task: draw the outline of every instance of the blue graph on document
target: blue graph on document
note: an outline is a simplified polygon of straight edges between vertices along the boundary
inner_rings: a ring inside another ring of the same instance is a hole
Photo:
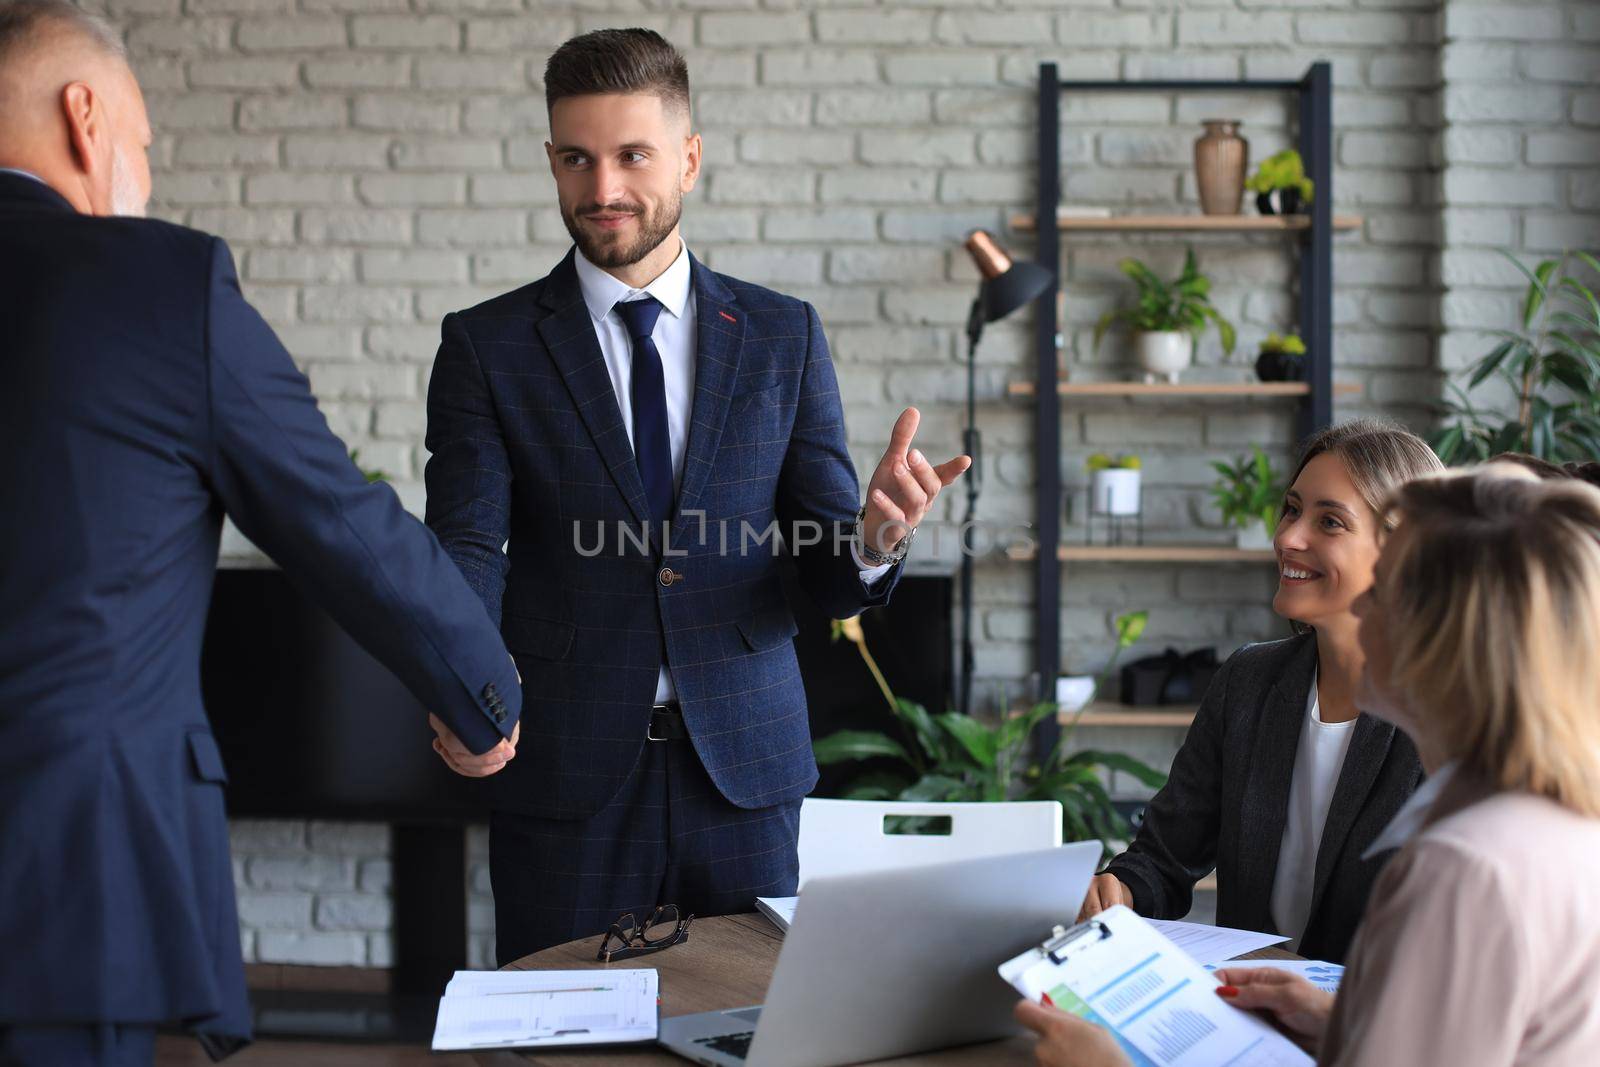
[[[1169,1063],[1174,1062],[1217,1029],[1215,1022],[1196,1012],[1178,1007],[1168,1014],[1153,1022],[1150,1036],[1162,1061]]]
[[[1160,976],[1152,970],[1146,970],[1141,974],[1127,981],[1114,993],[1099,1000],[1096,1007],[1113,1016],[1120,1015],[1150,993],[1160,988],[1163,982]]]

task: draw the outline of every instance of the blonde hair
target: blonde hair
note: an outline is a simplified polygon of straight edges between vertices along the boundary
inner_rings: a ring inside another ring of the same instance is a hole
[[[1600,501],[1600,490],[1575,480],[1540,481],[1524,469],[1503,463],[1424,479],[1402,486],[1384,511],[1401,519],[1401,532],[1388,539],[1376,606],[1386,614],[1396,689],[1410,712],[1437,732],[1445,753],[1500,790],[1538,793],[1587,816],[1600,816]]]
[[[1383,519],[1383,525],[1393,529],[1393,521],[1386,517],[1386,504],[1392,493],[1405,483],[1417,478],[1442,472],[1445,468],[1434,452],[1421,438],[1397,425],[1380,419],[1362,418],[1331,426],[1311,436],[1303,445],[1299,462],[1288,484],[1292,486],[1313,458],[1326,453],[1333,454],[1339,459],[1351,481],[1373,513]]]

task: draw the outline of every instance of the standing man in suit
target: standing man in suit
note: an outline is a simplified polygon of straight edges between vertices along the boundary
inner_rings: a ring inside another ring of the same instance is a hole
[[[319,413],[307,384],[262,318],[243,300],[228,248],[215,237],[139,217],[151,190],[146,152],[152,138],[138,86],[113,32],[64,0],[0,0],[0,455],[0,885],[0,1063],[8,1067],[150,1064],[158,1024],[187,1026],[218,1059],[250,1037],[222,786],[227,778],[200,699],[200,652],[224,512],[436,712],[453,767],[473,776],[495,772],[513,755],[522,695],[511,659],[482,605],[431,534],[403,511],[390,488],[367,484]]]
[[[546,148],[574,249],[546,278],[446,319],[429,392],[427,521],[497,620],[524,677],[529,708],[519,760],[494,782],[490,856],[500,962],[607,928],[624,911],[643,918],[665,903],[702,916],[751,909],[756,896],[794,893],[799,802],[816,781],[805,698],[791,640],[796,626],[780,586],[777,532],[809,595],[833,617],[847,617],[888,600],[913,530],[939,493],[970,465],[965,455],[936,467],[912,446],[918,412],[902,413],[861,508],[834,371],[816,311],[804,302],[706,270],[679,238],[681,203],[700,175],[701,141],[691,128],[686,64],[673,47],[650,30],[597,30],[569,41],[551,56],[544,75],[552,138]]]

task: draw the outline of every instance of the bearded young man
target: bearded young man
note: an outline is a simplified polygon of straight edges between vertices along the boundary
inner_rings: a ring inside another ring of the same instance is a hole
[[[568,41],[551,56],[544,75],[552,138],[546,147],[573,250],[546,278],[446,319],[429,392],[427,521],[495,617],[524,677],[523,743],[492,791],[491,858],[499,962],[607,929],[624,911],[643,918],[663,904],[698,916],[751,910],[756,896],[794,893],[799,802],[816,781],[805,698],[791,639],[797,629],[780,585],[775,530],[810,596],[829,615],[846,618],[889,599],[912,531],[940,492],[970,465],[963,455],[936,467],[911,445],[919,415],[904,411],[862,503],[849,454],[837,384],[816,310],[801,301],[706,270],[679,239],[681,201],[700,177],[701,141],[692,129],[685,61],[653,31],[600,30]]]

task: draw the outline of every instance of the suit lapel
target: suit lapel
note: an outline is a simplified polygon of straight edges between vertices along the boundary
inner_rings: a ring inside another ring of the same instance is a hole
[[[638,522],[648,521],[649,512],[631,444],[621,417],[619,403],[578,280],[571,252],[550,274],[539,301],[550,313],[538,322],[537,328],[572,397],[602,459]]]
[[[1315,915],[1335,863],[1380,774],[1395,734],[1394,726],[1364,713],[1359,716],[1341,768],[1317,852],[1311,908],[1307,918]]]
[[[1306,703],[1317,660],[1315,639],[1310,637],[1269,692],[1252,753],[1251,767],[1242,810],[1240,899],[1261,901],[1262,919],[1270,921],[1269,903],[1277,868],[1299,738],[1306,715]]]
[[[696,354],[694,391],[684,467],[679,490],[673,541],[676,546],[686,536],[700,537],[702,531],[684,532],[689,525],[681,521],[681,516],[697,508],[717,453],[738,374],[745,329],[743,310],[735,304],[733,294],[720,279],[691,255],[692,282],[696,299]]]

